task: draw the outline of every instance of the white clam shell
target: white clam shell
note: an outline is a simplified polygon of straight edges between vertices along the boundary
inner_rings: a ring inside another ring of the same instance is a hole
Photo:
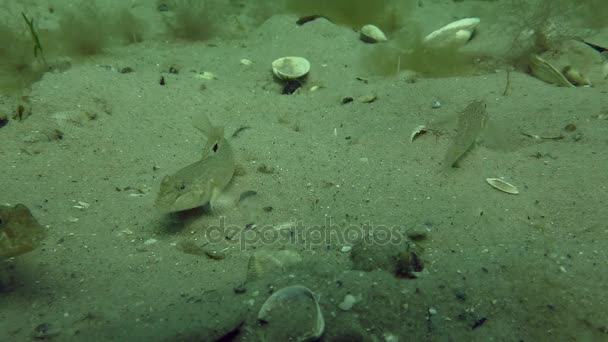
[[[486,182],[491,186],[496,189],[506,193],[513,194],[519,194],[519,191],[516,186],[513,185],[499,178],[486,178]]]
[[[293,285],[281,289],[272,294],[262,306],[258,314],[258,320],[264,324],[261,328],[262,335],[262,340],[267,341],[313,341],[318,339],[323,335],[325,324],[321,310],[316,297],[312,291],[305,287],[300,285]]]
[[[381,29],[374,25],[369,24],[363,26],[360,31],[360,39],[365,42],[370,43],[386,42],[388,40],[386,36]]]
[[[310,70],[310,63],[307,59],[302,57],[289,56],[280,58],[272,62],[272,69],[274,74],[277,78],[285,80],[296,79],[300,78],[306,75]]]
[[[425,37],[423,41],[427,46],[436,47],[459,47],[465,45],[471,37],[476,27],[480,22],[480,18],[466,18],[451,23],[431,33]]]

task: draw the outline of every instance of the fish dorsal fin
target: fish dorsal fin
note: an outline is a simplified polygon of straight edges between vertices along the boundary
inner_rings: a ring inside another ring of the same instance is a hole
[[[192,119],[193,123],[193,126],[208,138],[211,136],[213,129],[214,128],[206,114],[202,114],[197,116]]]
[[[225,141],[224,136],[224,131],[223,127],[212,127],[209,133],[203,152],[203,158],[211,157],[215,155],[223,150]]]

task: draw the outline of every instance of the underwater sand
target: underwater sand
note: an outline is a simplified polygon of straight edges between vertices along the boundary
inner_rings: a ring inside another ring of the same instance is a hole
[[[607,166],[608,120],[596,118],[606,111],[607,83],[588,88],[559,88],[517,71],[511,72],[509,95],[503,95],[506,78],[505,68],[475,76],[412,80],[405,76],[374,77],[362,63],[373,46],[361,42],[354,30],[321,19],[296,27],[297,16],[276,14],[242,38],[194,43],[155,39],[128,46],[110,48],[103,54],[76,62],[66,72],[48,73],[31,87],[32,115],[21,122],[13,120],[0,129],[1,202],[13,204],[24,203],[49,233],[41,248],[14,259],[17,288],[0,296],[0,341],[27,341],[37,334],[58,341],[146,341],[215,340],[240,327],[235,341],[258,341],[257,312],[272,290],[297,283],[316,293],[325,318],[325,340],[448,341],[596,341],[608,339],[608,257]],[[224,126],[228,135],[242,126],[250,127],[229,140],[244,174],[234,178],[229,192],[257,191],[225,216],[224,224],[238,231],[211,241],[207,234],[221,219],[205,211],[182,217],[163,216],[153,206],[162,177],[199,159],[204,139],[191,123],[196,115],[207,115],[214,124]],[[485,101],[490,122],[508,142],[495,149],[482,141],[460,160],[459,167],[447,170],[440,164],[456,132],[447,125],[410,141],[413,128],[454,117],[473,101]],[[306,56],[313,66],[304,88],[293,96],[281,95],[281,84],[273,79],[269,65],[278,56]],[[247,282],[249,257],[255,250],[296,250],[304,260],[296,266]],[[416,232],[427,236],[420,242],[404,237],[375,245],[367,251],[343,249],[359,240],[315,240],[315,233],[326,232],[330,222],[335,233],[378,231]],[[468,9],[479,6],[492,11],[498,2],[429,1],[418,14],[429,17],[427,31],[468,14]],[[415,248],[425,267],[413,277],[398,277],[391,269],[358,270],[350,255],[357,251],[367,263],[382,268],[401,250]],[[267,230],[309,234],[306,240],[264,241],[243,233]],[[496,191],[485,182],[488,177],[501,177],[520,188],[518,196]],[[498,40],[499,22],[473,40],[505,47]],[[23,141],[57,128],[64,132],[62,140]],[[349,311],[337,307],[348,293],[359,299]],[[183,240],[202,246],[204,253],[184,253]],[[563,135],[563,139],[532,140],[521,133],[545,136]],[[377,94],[373,103],[357,102],[358,96]],[[209,80],[192,77],[205,70],[217,77]],[[10,113],[14,102],[4,99],[2,110]],[[570,123],[577,125],[574,133],[563,130]],[[343,97],[354,97],[355,102],[340,104]],[[314,84],[323,86],[313,93],[307,89]],[[170,65],[180,70],[176,75],[168,72]],[[251,65],[240,64],[241,58],[253,61]],[[118,72],[131,66],[133,73]],[[436,99],[442,107],[431,107]]]

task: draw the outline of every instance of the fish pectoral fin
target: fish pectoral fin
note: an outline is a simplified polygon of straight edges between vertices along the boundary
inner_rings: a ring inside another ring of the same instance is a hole
[[[211,198],[209,202],[211,211],[213,215],[220,216],[224,216],[228,212],[233,209],[237,207],[238,198],[226,192],[223,192],[220,190],[215,189],[212,193]]]

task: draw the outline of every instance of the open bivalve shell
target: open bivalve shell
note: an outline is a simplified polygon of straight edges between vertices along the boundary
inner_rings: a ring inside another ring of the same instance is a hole
[[[465,45],[470,39],[476,27],[480,22],[480,18],[466,18],[451,23],[431,33],[425,37],[423,41],[427,46],[436,48],[451,47],[459,47]]]
[[[260,328],[262,341],[313,341],[318,339],[323,335],[325,324],[321,310],[316,297],[312,291],[301,285],[293,285],[281,289],[271,295],[262,306],[258,314],[258,319],[262,325]]]
[[[545,82],[556,85],[566,87],[575,87],[563,74],[544,59],[539,56],[535,54],[530,57],[529,65],[530,69],[530,73],[537,78]]]
[[[300,57],[289,56],[280,58],[272,62],[272,69],[275,76],[280,79],[284,80],[288,80],[297,79],[303,77],[309,73],[310,69],[310,63],[306,58]]]

